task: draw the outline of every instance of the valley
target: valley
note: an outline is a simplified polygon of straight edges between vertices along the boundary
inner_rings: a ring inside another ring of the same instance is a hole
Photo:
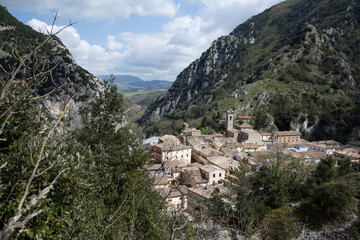
[[[232,5],[243,1],[234,0],[224,10],[220,3],[209,16],[210,2],[187,1],[177,4],[171,11],[172,1],[150,4],[113,1],[107,11],[100,8],[109,2],[98,3],[96,11],[105,15],[92,15],[90,26],[84,27],[89,17],[84,15],[93,4],[79,2],[84,11],[78,11],[81,31],[76,29],[72,21],[62,27],[64,15],[54,14],[52,26],[35,28],[41,21],[34,18],[24,23],[15,18],[6,7],[0,6],[0,239],[275,239],[360,239],[360,2],[352,0],[285,0],[241,22],[227,34],[216,28],[227,24],[236,15],[227,15]],[[3,3],[16,14],[21,13],[19,0],[14,0],[14,4]],[[165,19],[169,21],[150,33],[140,32]],[[131,22],[135,15],[150,23]],[[195,13],[184,16],[188,5],[193,7]],[[125,11],[123,16],[116,18],[119,9],[111,11],[118,6]],[[118,34],[111,31],[119,26],[123,28]],[[94,35],[83,34],[89,28]],[[107,41],[96,42],[104,35]],[[93,36],[87,42],[82,36]],[[209,36],[212,41],[204,48]],[[146,12],[153,5],[159,7]]]

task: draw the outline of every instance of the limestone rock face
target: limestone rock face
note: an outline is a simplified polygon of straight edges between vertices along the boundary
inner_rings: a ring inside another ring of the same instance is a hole
[[[184,104],[195,100],[199,103],[205,103],[212,100],[212,95],[202,95],[203,92],[210,88],[220,87],[221,83],[225,81],[227,77],[227,75],[223,73],[222,68],[229,64],[231,64],[239,48],[256,43],[253,35],[254,23],[250,21],[242,30],[236,28],[229,36],[223,36],[214,41],[208,50],[202,54],[200,58],[196,60],[180,73],[176,80],[166,95],[153,102],[145,114],[152,120],[158,120],[170,113],[175,109],[182,106]]]
[[[344,134],[343,130],[358,127],[360,86],[360,54],[359,50],[360,6],[359,1],[347,0],[340,0],[330,4],[325,0],[314,1],[310,0],[299,0],[295,1],[285,1],[276,5],[253,17],[236,27],[229,35],[220,37],[197,59],[181,72],[166,95],[154,101],[148,108],[142,119],[143,123],[164,119],[199,119],[211,114],[212,121],[217,116],[222,116],[228,110],[244,114],[255,115],[260,112],[267,118],[261,122],[277,125],[275,126],[259,126],[264,129],[277,127],[281,130],[298,129],[310,135],[317,130],[316,138],[327,137]],[[346,130],[345,136],[349,136],[351,130]]]
[[[78,65],[69,51],[56,36],[51,36],[47,43],[40,48],[37,52],[36,57],[32,57],[33,62],[26,62],[32,64],[36,62],[37,72],[41,71],[45,72],[49,71],[49,73],[43,74],[44,80],[42,80],[30,89],[30,93],[34,96],[43,96],[39,104],[49,110],[50,115],[54,118],[58,118],[67,104],[66,113],[63,118],[68,120],[71,126],[77,126],[80,122],[79,111],[91,101],[102,88],[101,85],[102,80],[100,80]],[[7,72],[11,72],[13,66],[20,63],[14,56],[13,49],[16,49],[18,55],[21,57],[29,56],[35,48],[37,46],[44,41],[46,37],[18,21],[4,8],[0,6],[0,39],[3,46],[0,52],[0,63]],[[0,70],[0,77],[6,80],[10,77],[5,72]],[[30,72],[23,71],[25,76],[30,76]]]

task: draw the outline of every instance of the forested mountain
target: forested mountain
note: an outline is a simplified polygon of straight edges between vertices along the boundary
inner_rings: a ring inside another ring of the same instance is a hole
[[[288,0],[276,5],[260,14],[249,19],[237,27],[227,36],[220,37],[212,43],[209,49],[180,73],[167,95],[158,99],[149,108],[141,121],[150,128],[161,123],[159,119],[182,120],[198,122],[205,126],[218,122],[227,110],[233,110],[237,113],[254,115],[257,129],[299,130],[310,139],[327,139],[334,138],[343,142],[350,138],[359,138],[360,94],[360,2],[352,0]]]

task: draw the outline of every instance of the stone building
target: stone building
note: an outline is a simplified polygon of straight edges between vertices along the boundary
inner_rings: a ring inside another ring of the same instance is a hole
[[[250,129],[243,129],[245,130],[241,130],[238,136],[238,141],[245,144],[258,144],[263,145],[263,141],[261,140],[261,136],[256,130]]]
[[[159,162],[164,163],[173,160],[178,160],[183,159],[187,165],[191,163],[192,148],[190,146],[186,146],[181,143],[175,136],[169,135],[165,135],[159,138],[159,143],[157,143],[154,147],[154,157],[158,163]]]
[[[273,139],[275,143],[299,143],[300,141],[300,136],[301,136],[300,132],[296,131],[276,131],[275,133],[274,131]]]
[[[204,174],[205,178],[208,179],[208,183],[214,185],[219,183],[225,179],[225,171],[219,167],[218,167],[214,165],[205,165],[200,167],[200,171]]]

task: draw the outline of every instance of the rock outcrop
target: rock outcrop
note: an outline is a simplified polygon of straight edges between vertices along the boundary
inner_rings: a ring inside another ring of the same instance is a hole
[[[101,88],[101,80],[97,78],[78,65],[69,51],[56,36],[46,36],[33,30],[29,27],[16,20],[6,9],[0,6],[0,39],[2,43],[2,48],[0,51],[0,63],[3,68],[0,72],[0,77],[6,81],[15,67],[19,66],[20,61],[17,57],[24,58],[33,53],[35,48],[48,38],[47,42],[40,48],[36,52],[36,56],[32,55],[25,63],[25,65],[29,64],[27,69],[23,67],[17,77],[31,76],[30,68],[33,68],[35,74],[43,73],[35,85],[33,85],[29,92],[34,96],[44,96],[39,103],[48,109],[50,114],[55,118],[60,116],[64,108],[65,104],[67,105],[65,117],[73,127],[80,123],[79,111],[82,107],[86,106]]]
[[[326,0],[298,0],[294,1],[285,1],[242,23],[227,36],[223,36],[214,41],[208,50],[181,72],[167,94],[153,102],[148,108],[142,119],[143,123],[149,124],[153,121],[164,119],[198,119],[205,115],[223,115],[231,107],[233,111],[255,115],[262,111],[274,118],[274,123],[280,130],[288,130],[293,127],[309,132],[317,138],[330,137],[334,134],[349,135],[351,130],[346,130],[341,126],[344,122],[352,128],[357,127],[355,118],[359,115],[357,106],[358,101],[353,96],[360,94],[360,54],[359,50],[360,6],[359,1],[345,0],[333,2]],[[326,114],[338,114],[342,111],[332,105],[341,106],[344,102],[350,107],[340,107],[349,114],[342,114],[341,119],[329,118]],[[331,133],[322,130],[329,126],[335,126],[335,132]],[[284,106],[283,111],[279,111],[279,106]]]

